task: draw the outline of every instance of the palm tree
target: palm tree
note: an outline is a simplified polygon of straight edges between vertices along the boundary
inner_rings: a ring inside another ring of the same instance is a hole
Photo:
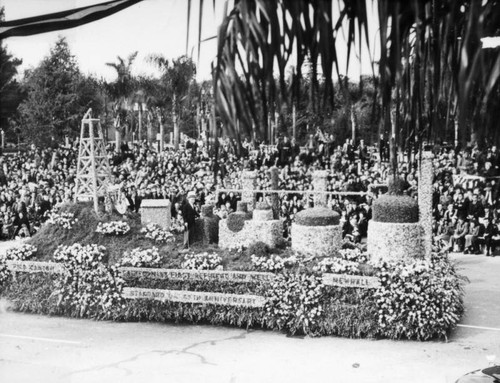
[[[126,129],[128,128],[127,120],[129,116],[129,112],[132,108],[131,100],[135,90],[136,90],[136,81],[131,72],[132,65],[139,52],[134,52],[125,59],[121,57],[117,56],[117,63],[106,63],[106,65],[112,67],[117,72],[117,77],[115,81],[107,85],[107,90],[113,102],[114,124],[116,131],[116,146],[118,151],[121,150],[121,139],[125,129],[125,136],[127,133]]]
[[[228,12],[219,28],[217,61],[213,73],[217,110],[225,122],[226,133],[236,138],[238,124],[247,133],[251,133],[252,125],[256,125],[264,138],[268,129],[266,116],[281,105],[275,101],[279,90],[290,103],[302,79],[301,67],[307,57],[312,64],[311,95],[316,94],[320,78],[324,83],[320,101],[334,103],[333,75],[340,77],[339,67],[348,67],[352,50],[357,50],[362,54],[360,41],[374,49],[369,37],[378,34],[380,58],[374,67],[378,66],[382,111],[381,133],[393,135],[391,142],[396,145],[403,130],[420,142],[438,137],[452,128],[454,119],[458,119],[462,141],[467,140],[469,128],[481,138],[492,134],[500,113],[499,81],[500,73],[500,49],[488,50],[482,49],[481,38],[496,35],[500,24],[500,1],[434,0],[380,0],[373,2],[366,0],[323,1],[311,0],[293,1],[235,0],[233,9]],[[296,71],[290,88],[285,85],[286,69],[294,58]],[[379,27],[378,31],[369,30],[368,17],[370,7],[374,7]],[[345,60],[337,54],[336,44],[346,44],[348,48]],[[346,25],[345,42],[337,40]],[[276,86],[274,79],[276,72],[279,78]]]
[[[160,80],[149,77],[139,77],[138,82],[138,87],[142,102],[146,109],[147,113],[146,113],[148,124],[147,136],[148,142],[152,143],[153,137],[153,120],[157,120],[161,139],[160,142],[160,151],[163,151],[164,138],[164,117],[166,113],[164,102],[166,96]]]
[[[169,62],[164,56],[158,55],[151,55],[148,59],[158,67],[162,71],[161,82],[164,89],[165,101],[170,104],[174,129],[174,145],[177,150],[179,146],[179,124],[178,117],[181,113],[183,103],[186,99],[191,85],[194,79],[196,72],[196,68],[191,58],[186,56],[182,56]]]

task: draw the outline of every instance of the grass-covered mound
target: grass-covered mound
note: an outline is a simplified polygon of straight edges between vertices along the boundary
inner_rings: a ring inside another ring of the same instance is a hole
[[[28,243],[37,247],[36,260],[41,261],[51,261],[56,250],[60,245],[66,246],[75,244],[104,246],[107,251],[107,263],[113,265],[120,261],[126,253],[137,248],[147,249],[157,247],[161,259],[159,267],[166,268],[180,268],[184,259],[183,242],[183,234],[177,234],[172,242],[162,244],[146,237],[141,231],[144,227],[141,224],[140,216],[136,214],[129,214],[125,216],[114,214],[104,214],[97,216],[91,203],[78,203],[76,204],[68,204],[61,207],[60,212],[73,214],[76,221],[71,229],[66,229],[57,225],[45,224],[33,237],[29,239]],[[236,270],[252,270],[251,258],[253,246],[243,252],[220,249],[214,244],[208,246],[201,243],[193,243],[190,248],[190,252],[208,252],[218,254],[222,259],[223,269]],[[117,236],[100,234],[96,232],[99,222],[124,221],[130,226],[130,231],[123,235]],[[285,250],[282,248],[272,251],[278,254]]]
[[[70,245],[77,243],[84,245],[94,244],[105,247],[109,258],[108,263],[113,264],[118,262],[126,252],[130,252],[133,248],[146,248],[157,247],[162,257],[162,265],[171,267],[180,266],[181,259],[179,255],[179,239],[172,243],[161,244],[147,238],[141,231],[142,227],[139,215],[131,215],[123,216],[116,214],[98,216],[90,203],[64,204],[59,211],[73,214],[76,221],[71,229],[66,229],[58,225],[44,224],[40,230],[29,240],[30,244],[35,245],[38,249],[38,260],[51,260],[54,253],[59,245]],[[96,230],[99,222],[107,222],[109,221],[124,221],[130,226],[130,230],[127,234],[118,236],[98,234]]]

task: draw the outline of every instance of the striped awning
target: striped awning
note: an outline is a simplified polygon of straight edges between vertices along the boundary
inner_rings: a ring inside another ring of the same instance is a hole
[[[3,22],[0,23],[0,40],[12,36],[25,36],[66,29],[72,28],[104,18],[144,0],[113,0],[104,3],[92,5],[75,9],[33,17]]]

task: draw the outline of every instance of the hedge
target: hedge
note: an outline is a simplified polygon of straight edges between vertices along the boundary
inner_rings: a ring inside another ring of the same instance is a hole
[[[372,207],[373,217],[372,219],[376,222],[407,223],[415,223],[419,221],[419,217],[418,204],[416,200],[408,196],[398,195],[384,195],[374,201]]]
[[[237,211],[228,215],[226,223],[227,223],[227,227],[233,232],[238,232],[242,230],[246,221],[250,219],[249,215],[246,213],[241,211]]]
[[[321,207],[314,207],[316,208],[307,209],[300,212],[296,214],[295,221],[296,224],[306,226],[327,226],[338,225],[340,221],[340,215],[336,212],[330,209],[325,208]]]

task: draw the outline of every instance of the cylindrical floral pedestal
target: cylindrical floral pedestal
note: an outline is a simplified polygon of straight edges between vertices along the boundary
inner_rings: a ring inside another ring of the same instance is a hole
[[[247,247],[253,243],[258,242],[263,242],[271,248],[275,248],[282,237],[282,222],[279,220],[273,220],[273,212],[268,205],[265,209],[257,209],[253,211],[253,220],[248,219],[250,214],[246,213],[246,204],[242,203],[238,203],[238,212],[230,214],[227,220],[221,220],[219,224],[219,247],[224,248],[232,248]]]
[[[377,262],[382,260],[386,261],[407,260],[409,263],[415,259],[421,258],[425,255],[424,238],[424,231],[421,223],[404,223],[382,222],[370,221],[368,229],[367,249],[373,261]]]
[[[316,208],[304,210],[296,215],[296,222],[292,223],[291,229],[292,249],[297,252],[305,255],[326,256],[331,256],[337,253],[341,246],[342,238],[342,229],[339,223],[339,214],[329,209],[314,207]]]
[[[419,222],[418,205],[416,200],[408,196],[399,194],[388,194],[390,193],[399,193],[402,186],[402,180],[396,179],[389,183],[389,192],[373,202],[373,218],[369,223],[368,227],[367,250],[373,261],[392,261],[401,260],[411,262],[416,259],[423,258],[425,254],[424,233],[423,227]]]

